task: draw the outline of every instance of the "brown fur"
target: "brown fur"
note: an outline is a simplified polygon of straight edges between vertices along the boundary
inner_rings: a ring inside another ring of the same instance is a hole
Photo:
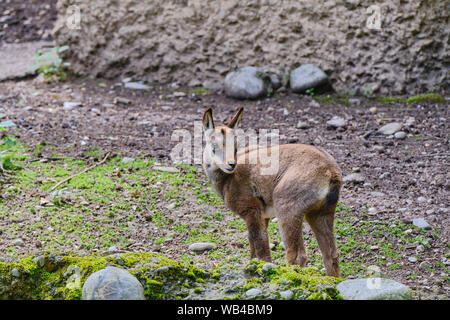
[[[212,110],[208,109],[204,114],[203,121],[207,143],[205,148],[203,166],[214,187],[230,210],[239,215],[246,223],[250,248],[250,257],[271,262],[267,227],[273,212],[278,219],[281,233],[286,250],[287,263],[305,266],[307,259],[302,237],[302,225],[305,218],[315,235],[322,253],[327,275],[340,276],[337,253],[333,231],[334,214],[342,182],[341,172],[334,158],[326,152],[315,147],[301,144],[292,144],[269,147],[269,152],[279,152],[279,169],[275,175],[260,175],[261,164],[249,164],[249,160],[241,163],[242,157],[247,158],[261,151],[257,146],[249,147],[239,152],[224,153],[231,145],[229,138],[233,138],[233,129],[240,124],[243,109],[241,108],[230,123],[230,127],[223,126],[215,128],[212,118]],[[216,155],[223,151],[222,158]],[[216,153],[211,152],[214,148]]]

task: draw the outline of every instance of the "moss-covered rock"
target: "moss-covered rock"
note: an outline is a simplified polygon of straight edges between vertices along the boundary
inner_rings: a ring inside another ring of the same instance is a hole
[[[114,266],[126,269],[139,280],[144,289],[145,299],[244,299],[249,298],[244,294],[248,290],[254,288],[260,289],[264,293],[257,298],[264,299],[282,299],[280,292],[288,290],[293,292],[292,299],[340,299],[335,287],[342,279],[322,276],[318,270],[313,268],[301,268],[293,266],[273,268],[268,272],[263,270],[264,262],[252,261],[244,268],[236,267],[226,267],[220,269],[206,270],[172,260],[155,253],[136,253],[116,254],[107,256],[99,255],[93,255],[85,257],[77,257],[47,253],[39,255],[32,256],[13,262],[0,262],[0,299],[26,299],[30,300],[49,299],[59,299],[72,300],[81,299],[82,287],[89,275],[108,266]]]

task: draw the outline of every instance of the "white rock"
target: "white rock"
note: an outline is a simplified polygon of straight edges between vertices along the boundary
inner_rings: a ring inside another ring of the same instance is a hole
[[[178,173],[179,171],[178,169],[174,167],[158,166],[154,166],[153,169],[158,171],[165,172],[174,173]]]
[[[385,125],[380,128],[379,128],[378,132],[381,133],[385,135],[392,135],[398,131],[401,130],[402,126],[402,124],[397,122],[393,122]]]
[[[193,243],[190,245],[189,245],[188,249],[195,252],[202,252],[211,250],[216,248],[216,244],[207,242],[199,242],[197,243]]]
[[[380,278],[365,278],[363,279],[359,279],[345,280],[339,283],[336,288],[345,300],[410,300],[412,297],[412,293],[409,287],[390,279]]]
[[[406,138],[406,133],[402,131],[398,131],[400,132],[396,132],[394,135],[394,138],[397,139],[402,140]]]
[[[412,224],[417,227],[428,230],[432,228],[431,227],[424,219],[420,218],[415,218],[414,220],[413,218]]]
[[[280,294],[281,297],[286,300],[290,300],[293,296],[293,292],[290,290],[284,290],[286,291],[281,291]]]
[[[346,126],[346,122],[343,118],[335,116],[330,120],[326,122],[326,123],[328,127],[337,128],[344,127]]]
[[[64,104],[62,108],[65,111],[70,111],[77,107],[79,107],[83,104],[80,102],[64,102]]]
[[[359,183],[363,183],[365,179],[361,174],[357,173],[353,173],[344,177],[343,180],[345,182]]]
[[[124,85],[125,88],[135,90],[150,90],[151,88],[150,86],[137,82],[126,82]]]

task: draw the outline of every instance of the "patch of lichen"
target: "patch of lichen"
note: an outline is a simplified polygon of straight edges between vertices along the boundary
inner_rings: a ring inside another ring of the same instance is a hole
[[[405,101],[409,104],[414,103],[423,103],[427,102],[432,103],[444,103],[446,102],[445,98],[438,94],[430,93],[428,94],[422,94],[410,97]]]
[[[294,294],[294,299],[307,300],[337,300],[342,299],[335,287],[340,282],[344,279],[322,275],[318,269],[312,267],[306,268],[302,268],[298,266],[277,266],[276,268],[272,268],[268,271],[264,272],[263,267],[266,262],[252,260],[246,267],[247,274],[259,277],[264,282],[268,282],[273,285],[277,286],[283,290],[291,290]]]

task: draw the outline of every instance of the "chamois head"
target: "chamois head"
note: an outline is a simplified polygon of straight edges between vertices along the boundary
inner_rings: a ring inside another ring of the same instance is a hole
[[[209,170],[213,169],[214,170],[218,168],[225,173],[229,174],[233,173],[236,168],[237,161],[236,157],[237,151],[237,144],[234,129],[238,127],[242,119],[243,107],[241,107],[234,116],[228,125],[215,127],[212,114],[212,109],[208,107],[203,116],[203,126],[206,145],[203,156],[204,167]]]

